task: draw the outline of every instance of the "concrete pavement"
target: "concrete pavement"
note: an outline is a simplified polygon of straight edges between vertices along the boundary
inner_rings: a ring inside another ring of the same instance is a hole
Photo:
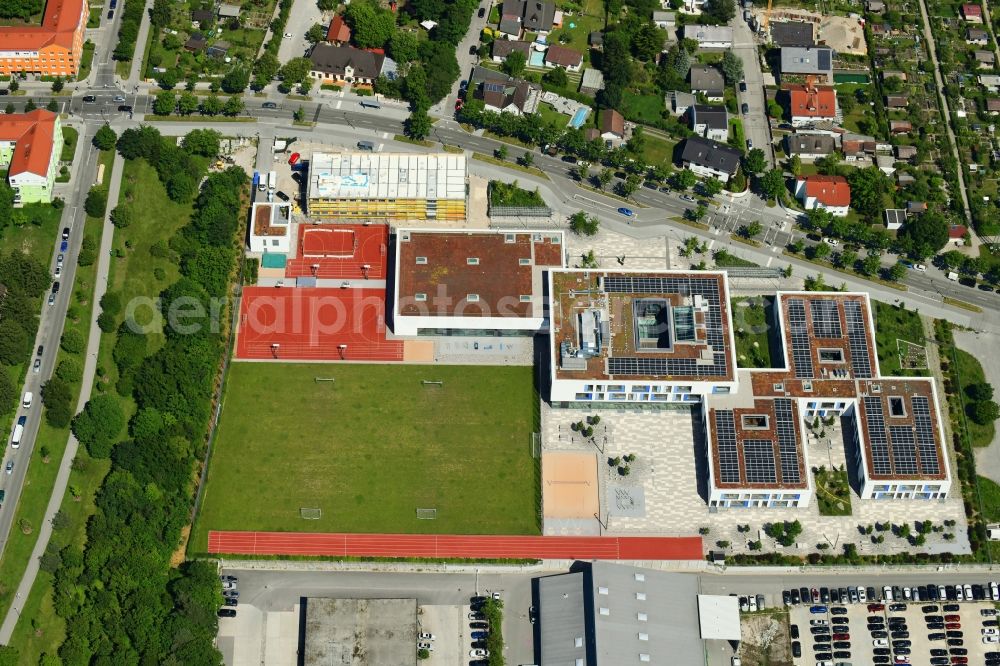
[[[29,563],[18,585],[15,600],[0,626],[0,644],[7,645],[19,618],[21,609],[27,599],[38,572],[39,560],[44,553],[52,534],[52,519],[59,510],[68,484],[72,463],[78,450],[78,440],[70,434],[55,482]],[[101,332],[97,324],[97,318],[100,313],[98,304],[106,291],[110,265],[111,246],[114,228],[108,215],[105,220],[101,240],[92,301],[95,305],[92,313],[80,394],[75,412],[81,411],[91,395],[97,364],[97,356],[101,339]],[[116,154],[109,185],[109,211],[118,200],[124,160]],[[79,174],[81,179],[93,171],[83,169]],[[86,137],[86,145],[90,147],[90,135]],[[78,232],[82,238],[82,221]],[[64,293],[68,294],[73,290],[67,289]]]

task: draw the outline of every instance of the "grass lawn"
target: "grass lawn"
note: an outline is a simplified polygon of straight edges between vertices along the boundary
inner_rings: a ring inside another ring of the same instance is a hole
[[[979,475],[977,478],[983,506],[983,514],[987,522],[996,522],[1000,521],[1000,485],[990,479]]]
[[[585,64],[589,64],[589,46],[588,42],[589,34],[593,31],[601,31],[604,27],[604,21],[603,16],[578,15],[566,16],[563,20],[563,27],[552,32],[547,38],[548,44],[560,44],[579,52],[584,55]],[[562,36],[568,38],[568,42],[561,41]]]
[[[828,470],[820,467],[814,474],[818,507],[820,515],[834,516],[851,515],[851,492],[846,471],[834,470]]]
[[[651,94],[643,95],[639,95],[628,91],[623,92],[621,109],[627,110],[625,114],[627,117],[648,123],[654,123],[660,120],[665,109],[665,105],[663,97]]]
[[[72,161],[74,156],[79,134],[75,128],[69,127],[63,127],[62,131],[64,139],[64,144],[62,148],[60,157],[61,161]]]
[[[904,340],[919,345],[926,343],[922,322],[917,312],[878,301],[873,301],[875,310],[874,315],[879,362],[882,374],[886,376],[926,376],[930,374],[928,370],[902,370],[897,340]]]
[[[738,366],[744,368],[772,368],[770,332],[772,328],[769,324],[773,306],[773,299],[762,297],[740,297],[731,299],[731,308]]]
[[[644,132],[644,142],[642,150],[642,157],[647,164],[652,166],[661,165],[668,165],[672,164],[672,158],[676,143],[652,134],[651,132]]]
[[[986,382],[985,376],[980,362],[972,354],[956,348],[957,367],[963,392],[965,388],[973,384]],[[995,423],[983,425],[978,424],[970,418],[966,418],[971,442],[973,447],[983,447],[988,446],[992,443],[995,433]],[[962,394],[963,404],[968,408],[970,402],[968,395]]]
[[[18,211],[28,221],[22,226],[10,226],[5,229],[0,237],[0,245],[5,250],[17,249],[29,255],[44,265],[49,266],[57,239],[62,212],[48,204],[35,203],[26,205]]]
[[[539,469],[531,454],[530,440],[537,403],[531,368],[391,365],[337,365],[235,363],[230,370],[202,505],[196,523],[190,552],[204,552],[210,529],[355,532],[490,534],[538,534]],[[322,508],[321,520],[303,520],[298,513],[301,507]],[[437,520],[417,520],[415,508],[437,508]],[[423,379],[443,380],[443,387],[422,387]],[[317,376],[336,377],[336,383],[315,382]]]
[[[549,103],[541,103],[538,108],[538,113],[541,117],[543,122],[549,126],[560,129],[565,129],[570,121],[570,116],[556,111]]]
[[[83,81],[90,74],[95,49],[95,45],[88,40],[84,43],[81,57],[80,68],[77,77],[77,81]],[[128,71],[126,71],[124,75],[128,76]]]

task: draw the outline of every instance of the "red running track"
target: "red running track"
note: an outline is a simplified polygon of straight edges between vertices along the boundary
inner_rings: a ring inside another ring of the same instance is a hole
[[[688,560],[701,560],[703,556],[702,537],[575,537],[553,536],[491,536],[316,533],[219,531],[209,531],[208,548],[210,553],[237,555],[281,555],[474,559]]]
[[[389,228],[386,224],[366,225],[299,225],[299,248],[298,257],[289,259],[286,264],[285,275],[290,278],[314,276],[321,279],[365,278],[372,279],[385,279],[387,274]],[[346,257],[318,256],[326,254],[338,255],[353,252],[353,256]],[[351,242],[345,245],[345,238],[352,238]],[[363,266],[369,265],[366,276]]]
[[[403,357],[403,342],[386,340],[385,289],[349,289],[248,287],[242,293],[236,352],[236,358],[244,359],[401,361]],[[272,347],[274,343],[279,345],[276,356]],[[348,345],[345,351],[339,345]]]

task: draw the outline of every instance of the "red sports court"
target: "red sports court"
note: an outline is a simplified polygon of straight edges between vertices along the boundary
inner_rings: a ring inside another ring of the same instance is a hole
[[[389,227],[383,224],[373,225],[303,225],[299,226],[298,251],[297,257],[288,259],[286,266],[286,277],[305,277],[312,276],[322,279],[362,278],[373,279],[385,279],[388,253]]]
[[[403,360],[403,342],[386,340],[385,307],[385,289],[353,289],[248,287],[243,290],[237,336],[236,357],[242,359],[397,361]]]
[[[702,537],[610,537],[453,535],[311,533],[228,531],[209,531],[208,548],[210,553],[240,555],[281,555],[424,558],[475,559],[702,560],[703,554]]]

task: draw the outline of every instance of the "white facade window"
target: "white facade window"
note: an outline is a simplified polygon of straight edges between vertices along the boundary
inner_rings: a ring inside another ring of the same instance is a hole
[[[600,615],[605,616],[609,616],[610,614],[610,609],[605,607],[601,607],[600,610]]]
[[[530,296],[532,295],[520,295],[520,302],[531,302],[532,297]]]
[[[416,264],[419,265],[425,265],[429,262],[427,262],[427,257],[425,256],[417,256],[416,259]]]
[[[479,258],[477,257],[471,257],[467,258],[467,265],[479,265]]]
[[[584,646],[583,645],[583,637],[576,637],[574,643],[575,647],[579,648]]]
[[[608,595],[610,590],[606,587],[601,586],[598,590],[600,595]]]
[[[646,622],[648,619],[647,614],[640,611],[637,615],[637,620],[641,622]]]
[[[646,599],[646,594],[643,592],[637,592],[636,595],[636,599],[640,601],[645,601]]]
[[[636,581],[640,582],[644,582],[645,578],[644,574],[640,573],[635,573],[634,576]]]
[[[519,265],[526,266],[531,264],[531,259],[529,258],[520,258],[519,261]]]
[[[515,234],[511,233],[507,233],[506,235],[505,233],[505,243],[513,243],[517,240]]]
[[[470,302],[478,302],[479,300],[479,295],[477,294],[468,294],[467,297],[467,301]]]
[[[647,633],[639,633],[638,636],[638,640],[643,641],[648,641],[649,637]]]
[[[650,655],[644,653],[640,653],[639,658],[640,662],[650,662]]]
[[[426,301],[427,299],[426,293],[416,293],[414,296],[415,301],[422,302]]]

